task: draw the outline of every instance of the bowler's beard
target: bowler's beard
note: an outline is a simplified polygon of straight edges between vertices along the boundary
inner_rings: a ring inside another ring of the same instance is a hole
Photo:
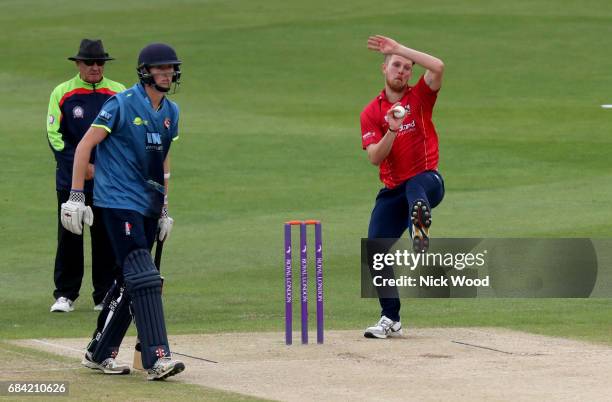
[[[401,83],[397,83],[397,81],[395,80],[391,80],[387,78],[386,81],[387,87],[393,91],[399,93],[403,92],[407,87],[408,83],[407,80]]]

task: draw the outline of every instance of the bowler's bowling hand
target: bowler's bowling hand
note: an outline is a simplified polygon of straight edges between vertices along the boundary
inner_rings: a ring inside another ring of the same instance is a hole
[[[402,105],[398,102],[395,104],[387,111],[386,118],[387,121],[390,129],[395,132],[398,132],[402,125],[405,115],[400,118],[395,117],[393,109],[395,106]]]

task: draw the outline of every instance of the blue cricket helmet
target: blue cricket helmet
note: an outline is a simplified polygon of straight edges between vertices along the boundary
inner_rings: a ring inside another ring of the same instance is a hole
[[[154,43],[148,45],[141,50],[138,59],[137,73],[141,83],[151,85],[155,85],[153,77],[150,73],[149,68],[153,66],[166,65],[172,65],[174,68],[174,74],[172,81],[179,85],[180,81],[181,73],[180,66],[182,62],[179,60],[175,51],[171,46],[161,43]]]

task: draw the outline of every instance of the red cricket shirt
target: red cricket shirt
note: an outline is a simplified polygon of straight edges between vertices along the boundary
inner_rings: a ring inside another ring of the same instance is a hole
[[[415,86],[409,88],[399,102],[406,108],[407,113],[403,123],[397,134],[389,154],[382,162],[379,167],[379,177],[387,188],[392,189],[414,176],[425,171],[438,169],[439,155],[438,137],[432,119],[432,111],[437,98],[437,92],[430,89],[422,76]],[[394,104],[389,102],[384,90],[366,106],[361,114],[362,145],[364,150],[371,144],[377,144],[386,133],[389,127],[386,118],[387,111]]]

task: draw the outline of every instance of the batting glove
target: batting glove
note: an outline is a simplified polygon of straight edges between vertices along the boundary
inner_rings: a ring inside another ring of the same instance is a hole
[[[79,191],[71,191],[70,193],[69,200],[61,205],[61,222],[63,227],[74,234],[81,235],[83,230],[83,222],[89,226],[93,225],[93,212],[91,207],[85,205],[85,196],[83,192]]]
[[[168,216],[168,210],[166,204],[162,209],[161,215],[158,221],[158,238],[160,241],[164,241],[168,238],[173,227],[174,222],[173,218]]]

